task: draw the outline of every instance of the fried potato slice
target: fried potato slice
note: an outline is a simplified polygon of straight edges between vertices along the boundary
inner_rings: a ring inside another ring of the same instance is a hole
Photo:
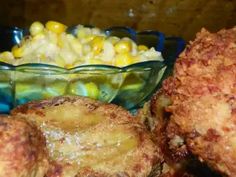
[[[59,97],[49,100],[45,100],[38,102],[33,102],[19,107],[12,111],[12,115],[17,115],[35,123],[43,132],[47,141],[47,147],[49,151],[50,157],[57,164],[54,171],[60,171],[62,176],[75,176],[76,174],[79,176],[92,175],[99,176],[125,176],[146,177],[151,172],[154,165],[158,160],[158,154],[155,145],[152,141],[150,136],[144,126],[140,123],[124,109],[115,105],[102,103],[88,98],[75,96],[68,96],[66,97]],[[53,170],[49,173],[53,174]]]

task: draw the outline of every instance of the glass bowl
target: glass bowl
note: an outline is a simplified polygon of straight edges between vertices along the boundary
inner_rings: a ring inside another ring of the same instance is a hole
[[[31,63],[15,66],[6,63],[0,62],[0,113],[7,113],[15,106],[26,103],[33,100],[37,100],[64,95],[77,95],[86,96],[106,102],[111,102],[132,110],[142,105],[150,96],[155,91],[159,88],[163,79],[170,75],[176,58],[180,52],[184,49],[185,45],[184,41],[180,38],[176,37],[167,37],[162,33],[155,31],[147,31],[137,32],[130,28],[124,27],[112,27],[104,30],[107,35],[114,35],[120,37],[130,37],[139,44],[143,44],[149,47],[155,47],[156,50],[162,52],[164,62],[156,61],[148,61],[134,64],[124,67],[119,67],[104,65],[85,65],[76,67],[71,69],[67,69],[56,66],[45,64],[35,64]],[[23,36],[28,34],[27,30],[16,28],[10,28],[0,27],[0,40],[2,44],[0,46],[0,51],[10,50],[12,46],[19,43]],[[69,27],[67,32],[73,34],[75,27]]]

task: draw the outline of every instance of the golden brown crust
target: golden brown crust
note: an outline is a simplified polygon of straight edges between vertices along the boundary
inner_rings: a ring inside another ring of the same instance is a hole
[[[188,151],[185,144],[184,143],[183,136],[179,130],[179,129],[178,125],[177,125],[172,122],[170,122],[170,116],[171,114],[165,110],[168,106],[172,104],[170,97],[162,90],[158,91],[153,97],[151,101],[150,108],[151,116],[154,120],[154,125],[155,129],[152,131],[155,136],[156,144],[161,147],[160,148],[165,160],[169,165],[174,164],[181,161],[181,160],[186,158],[188,155]]]
[[[21,119],[13,117],[7,116],[0,116],[0,139],[1,143],[0,144],[0,176],[5,177],[9,176],[10,177],[43,177],[46,173],[48,169],[48,159],[47,161],[48,156],[45,149],[46,145],[45,140],[41,132],[37,128],[36,126]]]
[[[235,98],[233,101],[233,105],[230,104],[232,98],[228,98],[224,96],[207,96],[197,99],[193,99],[178,105],[178,108],[176,108],[174,113],[175,117],[173,117],[175,122],[181,126],[181,130],[184,130],[186,133],[185,139],[186,139],[189,150],[195,154],[199,155],[200,159],[207,161],[210,166],[231,176],[235,174],[236,170],[235,164],[236,160],[235,153],[235,138],[236,134],[235,132],[236,128],[235,123],[236,114],[232,112],[232,107],[236,106]],[[187,119],[183,119],[181,118],[183,114],[189,118]]]
[[[90,168],[85,168],[80,171],[79,172],[76,176],[77,177],[89,177],[91,176],[96,177],[109,177],[113,176],[106,173],[98,172],[97,172]],[[128,176],[122,176],[121,174],[121,177],[130,177]]]
[[[141,124],[127,111],[122,108],[115,105],[99,102],[88,98],[76,96],[68,96],[64,97],[59,97],[49,100],[45,100],[38,102],[33,102],[19,107],[12,111],[12,114],[20,116],[35,123],[43,131],[47,141],[47,146],[49,150],[51,158],[61,165],[61,176],[68,171],[77,171],[78,176],[85,175],[90,176],[102,174],[106,174],[110,176],[120,176],[124,175],[131,177],[145,177],[151,172],[152,168],[155,164],[160,162],[158,151],[145,127]]]
[[[174,75],[165,81],[162,88],[162,94],[167,95],[173,104],[165,108],[165,112],[169,113],[170,117],[166,124],[165,132],[168,133],[164,136],[171,139],[176,136],[183,137],[188,149],[194,154],[198,156],[200,160],[205,162],[216,170],[228,176],[236,176],[236,158],[235,154],[236,150],[235,146],[236,128],[235,124],[236,114],[236,39],[236,27],[228,30],[222,30],[214,34],[209,32],[204,29],[198,34],[196,39],[188,45],[184,52],[180,56],[175,65]],[[155,102],[159,97],[158,95],[154,97],[152,107],[156,113]],[[178,146],[172,149],[178,151]]]

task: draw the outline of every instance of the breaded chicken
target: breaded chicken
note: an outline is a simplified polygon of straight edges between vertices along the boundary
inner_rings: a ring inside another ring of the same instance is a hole
[[[50,157],[55,163],[47,176],[66,176],[70,177],[79,176],[92,176],[103,177],[108,176],[147,177],[152,171],[155,165],[161,162],[161,157],[155,145],[152,141],[150,135],[143,125],[138,122],[129,112],[118,106],[104,103],[83,97],[75,96],[69,96],[65,97],[58,97],[53,99],[30,103],[20,106],[12,111],[12,115],[16,115],[36,124],[38,128],[42,130],[47,140],[47,147]]]
[[[46,143],[41,131],[34,125],[23,120],[18,118],[7,116],[0,116],[0,177],[43,177],[47,172],[49,166],[48,163],[48,155],[46,151]]]
[[[185,158],[189,152],[197,156],[199,160],[206,163],[211,167],[226,176],[236,176],[236,27],[233,28],[227,30],[223,29],[217,33],[210,33],[204,29],[198,34],[196,39],[188,45],[184,52],[180,56],[175,65],[173,76],[164,81],[161,91],[154,96],[151,102],[151,113],[154,118],[156,135],[161,132],[163,138],[168,150],[174,157],[167,156],[173,159],[177,158]],[[165,103],[161,104],[159,102],[162,98],[166,99]]]

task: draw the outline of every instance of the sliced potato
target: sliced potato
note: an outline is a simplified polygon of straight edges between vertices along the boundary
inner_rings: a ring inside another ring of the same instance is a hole
[[[19,107],[12,111],[12,114],[20,116],[35,123],[43,132],[47,141],[47,147],[49,151],[51,159],[61,166],[61,176],[65,176],[67,170],[67,174],[84,174],[93,175],[97,173],[106,174],[110,176],[122,174],[126,174],[127,176],[144,177],[148,176],[158,159],[156,148],[144,126],[138,123],[139,122],[125,110],[115,105],[99,102],[88,98],[75,96],[67,97],[58,97],[50,100],[46,100],[38,102],[33,102]]]

